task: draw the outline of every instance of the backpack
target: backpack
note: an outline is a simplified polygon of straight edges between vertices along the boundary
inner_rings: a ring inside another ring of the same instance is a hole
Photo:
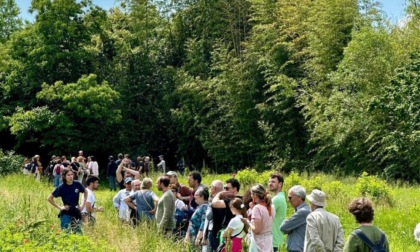
[[[386,237],[384,233],[381,233],[381,237],[380,241],[375,244],[359,229],[356,229],[353,233],[358,237],[370,248],[370,252],[386,252],[385,245],[385,243]]]

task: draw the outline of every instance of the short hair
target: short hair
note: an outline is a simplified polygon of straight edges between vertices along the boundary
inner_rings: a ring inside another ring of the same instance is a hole
[[[77,158],[77,162],[84,162],[84,160],[83,156],[78,156]]]
[[[291,192],[302,199],[304,202],[306,198],[306,192],[305,188],[299,185],[294,185],[296,186],[292,186],[289,190],[289,192]]]
[[[123,159],[123,154],[121,153],[119,153],[118,156],[119,159]]]
[[[223,189],[223,182],[220,180],[215,180],[210,184],[214,187],[217,188],[217,191],[222,191]]]
[[[164,186],[167,187],[169,186],[170,182],[170,180],[168,176],[161,176],[160,178],[159,176],[159,181],[161,184],[162,182]]]
[[[270,175],[270,178],[275,179],[273,178],[277,178],[278,182],[282,183],[283,185],[284,181],[284,180],[283,176],[277,173],[274,173]]]
[[[144,178],[142,182],[142,183],[141,189],[150,189],[152,187],[153,183],[151,179],[149,178]]]
[[[236,188],[239,193],[240,188],[240,184],[238,180],[234,178],[231,178],[227,180],[226,183],[230,183],[232,186],[232,188]]]
[[[350,213],[354,215],[355,218],[358,223],[369,223],[373,221],[374,215],[373,202],[369,199],[364,197],[360,197],[355,199],[349,204],[348,209]]]
[[[209,198],[209,189],[206,187],[201,187],[203,188],[199,188],[196,192],[198,195],[203,197],[206,202]]]
[[[71,157],[71,162],[76,162],[76,157]]]
[[[192,180],[197,180],[199,184],[201,184],[202,178],[200,173],[196,171],[194,171],[190,173],[189,176],[190,176],[194,179]]]
[[[86,185],[88,186],[92,183],[97,182],[95,181],[99,181],[99,178],[95,176],[90,176],[86,181]]]
[[[91,161],[96,161],[96,159],[93,155],[89,157],[91,158]]]

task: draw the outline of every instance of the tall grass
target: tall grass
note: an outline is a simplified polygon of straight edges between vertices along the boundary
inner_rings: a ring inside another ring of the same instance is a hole
[[[169,239],[160,234],[153,223],[142,223],[136,229],[120,223],[117,218],[117,212],[112,203],[115,192],[110,192],[106,185],[106,181],[102,181],[101,186],[96,193],[96,206],[105,206],[105,211],[96,214],[97,220],[95,227],[84,227],[84,233],[83,238],[73,238],[59,231],[58,211],[49,204],[46,199],[53,190],[52,186],[44,182],[38,183],[32,177],[18,174],[0,178],[0,232],[12,227],[11,232],[4,232],[11,237],[0,239],[0,251],[42,251],[64,251],[68,251],[70,244],[79,243],[84,244],[91,249],[87,251],[189,251],[188,246],[181,241]],[[413,239],[413,229],[420,220],[420,188],[416,186],[394,186],[388,187],[393,202],[392,206],[380,200],[375,203],[375,217],[374,224],[381,228],[387,235],[391,251],[417,251],[420,247]],[[292,180],[305,186],[308,192],[314,187],[320,187],[326,192],[328,196],[326,209],[340,217],[346,237],[358,226],[355,222],[353,217],[347,210],[347,206],[351,200],[360,194],[356,188],[357,178],[348,177],[337,180],[335,176],[320,174],[311,174],[311,178],[304,174]],[[210,174],[203,178],[202,184],[209,185],[213,179],[225,180],[231,177],[231,174],[217,175]],[[60,247],[52,245],[61,239],[74,241]],[[286,176],[285,190],[293,186]],[[181,183],[187,184],[187,176],[180,176]],[[293,213],[293,209],[289,205],[287,217]],[[79,247],[74,247],[75,251],[85,251]],[[154,185],[153,190],[158,193]],[[154,173],[153,178],[158,177]],[[56,199],[57,203],[62,199]],[[241,191],[247,189],[242,187]],[[33,247],[28,247],[31,243]]]

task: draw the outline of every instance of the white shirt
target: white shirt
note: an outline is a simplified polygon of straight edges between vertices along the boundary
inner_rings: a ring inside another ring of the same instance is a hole
[[[124,198],[130,195],[134,192],[130,191],[125,190],[127,189],[122,189],[115,195],[113,199],[113,203],[114,207],[118,208],[118,217],[123,220],[127,220],[127,222],[130,218],[130,214],[128,205],[125,203]]]
[[[88,168],[92,171],[92,175],[97,176],[98,178],[99,174],[99,167],[97,162],[96,161],[92,161],[90,162],[89,163]]]
[[[241,232],[244,230],[244,224],[241,219],[244,217],[241,215],[236,215],[235,217],[231,219],[227,227],[233,229],[231,236],[233,236],[238,235],[235,237],[242,238],[245,236],[245,232]]]
[[[95,196],[93,192],[93,191],[88,188],[85,188],[88,193],[87,200],[86,198],[86,203],[89,202],[90,202],[93,210],[95,203]],[[81,213],[83,214],[88,213],[86,206],[82,209]],[[92,210],[91,216],[95,217],[95,215],[93,211]],[[82,202],[84,202],[84,193],[82,197]]]

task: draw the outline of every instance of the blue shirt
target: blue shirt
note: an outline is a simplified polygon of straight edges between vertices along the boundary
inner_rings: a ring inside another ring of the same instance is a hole
[[[85,189],[81,183],[77,181],[72,181],[74,182],[70,185],[69,185],[65,183],[60,184],[53,192],[52,195],[57,198],[57,197],[61,197],[64,206],[65,205],[69,205],[70,207],[74,207],[78,206],[79,202],[79,194],[85,192]]]
[[[154,199],[154,198],[158,198],[154,192],[150,191],[146,191],[144,192],[140,191],[136,191],[134,194],[130,195],[131,199],[136,201],[137,213],[138,211],[139,218],[144,217],[144,216],[149,218],[150,219],[154,219],[155,217],[154,215],[149,213],[149,211],[153,210],[155,208]]]
[[[304,202],[295,209],[295,213],[288,219],[284,221],[280,227],[280,229],[284,234],[288,234],[286,241],[286,247],[288,251],[304,251],[304,243],[306,228],[306,218],[311,212],[307,204]]]
[[[206,202],[201,205],[199,205],[197,209],[192,216],[190,220],[191,224],[190,229],[190,233],[191,237],[195,237],[198,233],[199,231],[203,231],[204,229],[204,225],[206,216],[206,212],[209,205],[209,204],[210,203]]]

